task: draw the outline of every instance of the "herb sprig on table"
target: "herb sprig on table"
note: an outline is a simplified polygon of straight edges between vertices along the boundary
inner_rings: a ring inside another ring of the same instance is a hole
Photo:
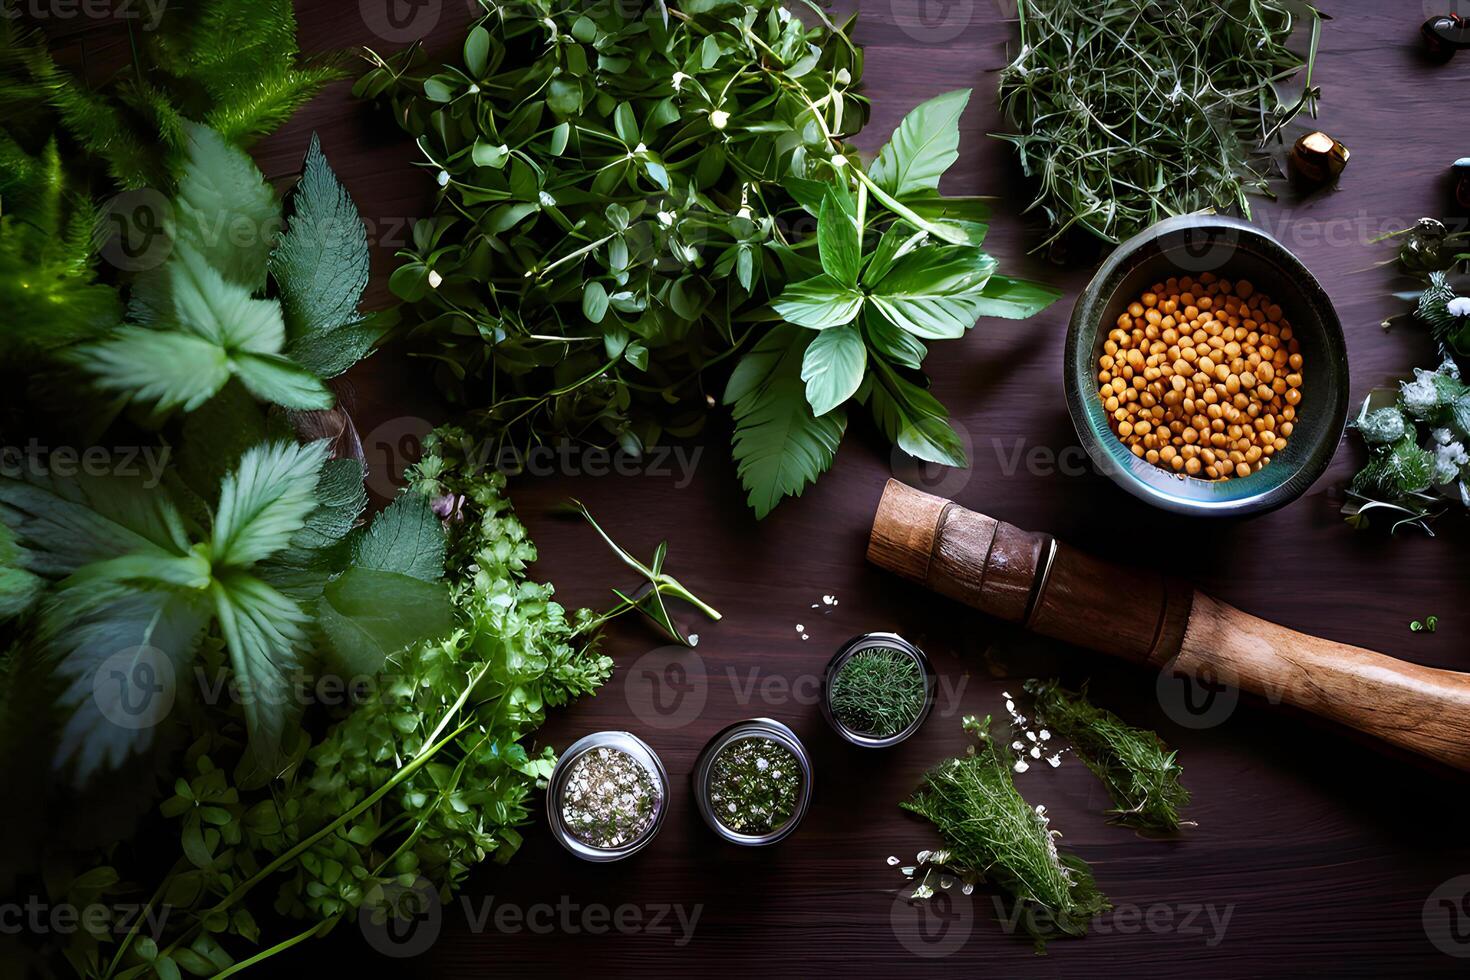
[[[470,31],[459,63],[434,66],[418,47],[375,63],[355,89],[362,97],[387,97],[442,189],[436,221],[421,223],[391,286],[409,305],[404,332],[423,355],[436,360],[445,389],[475,407],[474,424],[489,436],[522,447],[559,436],[619,445],[628,453],[701,428],[728,367],[735,368],[722,397],[736,419],[732,452],[757,517],[813,482],[832,464],[853,401],[867,406],[886,436],[911,455],[947,465],[965,465],[964,450],[920,372],[928,341],[960,338],[981,315],[1027,317],[1055,299],[1055,291],[996,275],[996,262],[982,251],[984,205],[938,195],[939,179],[958,156],[959,119],[969,93],[949,93],[914,110],[867,169],[846,141],[867,121],[867,101],[858,94],[863,54],[818,4],[687,2],[563,9],[539,2],[493,7]]]
[[[1182,824],[1180,810],[1189,803],[1189,793],[1180,783],[1181,768],[1176,753],[1168,748],[1156,733],[1124,723],[1118,716],[1089,702],[1085,685],[1080,693],[1064,690],[1057,681],[1028,680],[1024,688],[1034,697],[1037,722],[1068,740],[1077,756],[1103,783],[1118,809],[1112,812],[1118,822],[1156,831],[1176,832]]]
[[[1052,938],[1085,936],[1090,919],[1111,907],[1096,886],[1089,866],[1075,855],[1059,853],[1055,841],[1059,833],[1051,829],[1044,807],[1031,807],[1013,784],[1012,769],[1015,761],[1008,748],[990,734],[990,716],[980,719],[965,717],[963,727],[979,740],[963,756],[950,759],[930,770],[918,792],[900,806],[932,822],[945,842],[945,863],[961,874],[978,875],[1010,894],[1021,907],[1015,918],[1031,931],[1038,951]]]
[[[1303,110],[1314,114],[1319,91],[1311,84],[1323,15],[1302,0],[1184,0],[1160,6],[1151,0],[1107,0],[1098,4],[1069,0],[1019,0],[1020,49],[1001,77],[1001,108],[1016,132],[1000,137],[1016,145],[1024,171],[1040,185],[1033,205],[1047,218],[1049,246],[1076,226],[1107,242],[1119,243],[1163,218],[1213,208],[1251,213],[1248,193],[1269,193],[1268,143]],[[1304,55],[1289,46],[1295,29],[1308,21],[1312,32]],[[1301,95],[1287,97],[1283,84],[1301,73]]]

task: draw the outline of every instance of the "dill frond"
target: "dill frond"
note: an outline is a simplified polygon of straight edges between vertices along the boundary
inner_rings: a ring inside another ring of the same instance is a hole
[[[830,693],[831,711],[842,723],[860,734],[884,738],[897,734],[913,723],[923,709],[926,693],[924,673],[917,660],[901,651],[885,648],[861,651],[845,661],[834,676]]]
[[[1069,741],[1078,757],[1101,780],[1118,809],[1111,811],[1116,821],[1148,830],[1174,832],[1181,827],[1180,809],[1189,804],[1189,793],[1180,782],[1181,768],[1174,753],[1156,733],[1129,725],[1110,711],[1096,707],[1087,700],[1085,684],[1080,694],[1066,691],[1055,681],[1029,680],[1024,687],[1035,699],[1036,720]]]

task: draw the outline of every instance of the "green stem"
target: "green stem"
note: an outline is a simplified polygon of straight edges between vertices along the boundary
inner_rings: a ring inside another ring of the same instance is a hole
[[[231,966],[215,975],[214,980],[220,980],[238,973],[304,941],[340,919],[342,915],[338,914],[316,923],[300,933]]]

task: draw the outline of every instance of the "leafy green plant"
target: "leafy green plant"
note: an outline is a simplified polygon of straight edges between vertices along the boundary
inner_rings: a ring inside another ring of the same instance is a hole
[[[1181,825],[1180,810],[1189,803],[1189,794],[1180,783],[1181,768],[1176,753],[1168,748],[1156,733],[1129,725],[1111,712],[1089,703],[1085,685],[1080,693],[1064,690],[1057,681],[1030,680],[1024,687],[1034,698],[1037,721],[1069,741],[1076,755],[1102,782],[1117,807],[1112,813],[1116,821],[1154,831],[1177,832]]]
[[[1470,389],[1461,373],[1470,360],[1470,296],[1470,284],[1462,274],[1469,257],[1466,232],[1452,233],[1438,220],[1423,218],[1409,229],[1379,240],[1403,237],[1396,259],[1401,273],[1415,281],[1415,288],[1396,295],[1415,304],[1408,316],[1427,327],[1440,349],[1443,361],[1436,370],[1416,369],[1413,379],[1400,382],[1398,387],[1371,390],[1351,424],[1369,448],[1368,461],[1350,484],[1343,511],[1352,527],[1368,527],[1375,517],[1386,517],[1393,532],[1408,525],[1432,534],[1430,523],[1452,506],[1470,507]],[[1395,318],[1384,322],[1387,330]]]
[[[914,110],[868,169],[846,142],[866,121],[861,52],[815,2],[797,5],[810,27],[778,1],[689,0],[628,10],[615,4],[563,9],[542,1],[492,9],[470,30],[460,64],[432,66],[417,48],[374,62],[355,90],[365,98],[389,98],[396,118],[416,140],[442,190],[438,217],[420,224],[391,285],[409,305],[405,336],[436,363],[447,391],[476,405],[475,426],[495,439],[528,444],[557,435],[613,443],[634,454],[665,434],[690,435],[702,425],[713,399],[708,388],[738,356],[722,397],[735,418],[733,453],[757,517],[828,469],[846,428],[848,402],[867,404],[884,432],[907,452],[948,465],[964,465],[964,451],[918,372],[929,340],[958,338],[982,315],[1026,317],[1055,299],[1054,291],[995,275],[995,262],[981,251],[983,204],[938,195],[939,178],[956,159],[965,92],[949,93]]]
[[[989,715],[981,721],[972,716],[964,718],[964,728],[979,740],[963,756],[947,760],[928,772],[920,789],[900,806],[932,822],[945,842],[945,861],[961,874],[979,875],[1011,895],[1022,908],[1016,918],[1032,932],[1038,951],[1052,938],[1085,936],[1090,919],[1112,907],[1097,889],[1089,866],[1074,854],[1060,855],[1054,841],[1060,834],[1052,829],[1044,807],[1031,807],[1016,788],[1012,778],[1013,759],[1008,748],[991,736]]]
[[[218,730],[203,731],[185,755],[184,774],[160,809],[180,835],[182,855],[152,891],[151,905],[172,907],[163,935],[74,933],[68,955],[84,975],[100,977],[171,976],[181,969],[197,976],[225,976],[247,968],[320,934],[357,911],[387,917],[412,913],[402,894],[447,902],[471,868],[488,859],[507,861],[522,843],[518,827],[529,821],[531,795],[552,771],[557,757],[549,745],[532,752],[523,744],[545,720],[547,710],[593,693],[609,677],[613,661],[598,651],[599,631],[608,618],[584,609],[571,615],[553,600],[553,588],[527,579],[536,551],[504,497],[504,475],[475,468],[460,451],[473,442],[463,430],[445,429],[430,435],[407,498],[448,515],[447,562],[454,606],[454,629],[390,657],[371,686],[267,792],[239,785],[229,777],[228,760],[235,748]],[[303,929],[263,948],[257,915],[271,893],[278,913],[307,922]],[[105,890],[119,888],[120,872],[110,863],[76,876]],[[666,578],[656,586],[670,596],[693,597]]]
[[[1017,132],[1000,137],[1016,146],[1024,171],[1040,184],[1032,209],[1041,210],[1050,226],[1045,248],[1076,226],[1107,242],[1120,242],[1163,218],[1208,209],[1251,211],[1247,193],[1269,193],[1269,144],[1304,109],[1315,115],[1318,92],[1312,80],[1323,14],[1300,0],[1184,0],[1162,7],[1149,0],[1115,0],[1083,5],[1069,0],[1019,0],[1020,50],[1001,75],[1001,110]],[[1302,22],[1310,22],[1311,37],[1304,55],[1291,48],[1292,35]],[[1282,87],[1298,73],[1304,76],[1301,94],[1292,100]]]

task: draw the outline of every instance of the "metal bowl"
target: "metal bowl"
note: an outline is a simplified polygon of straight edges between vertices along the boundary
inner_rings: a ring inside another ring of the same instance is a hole
[[[936,697],[937,679],[928,659],[921,649],[896,634],[883,632],[875,632],[858,636],[847,642],[829,661],[823,679],[823,711],[830,725],[844,739],[854,745],[870,748],[883,748],[898,744],[909,738],[921,728],[932,711]],[[831,709],[831,691],[833,682],[845,663],[853,656],[861,652],[880,649],[896,651],[908,655],[918,664],[925,681],[925,698],[919,713],[911,723],[899,732],[888,736],[876,736],[858,731],[843,723]]]
[[[547,816],[553,836],[570,852],[585,860],[601,863],[617,861],[628,857],[642,849],[655,837],[662,825],[669,806],[670,783],[665,767],[653,749],[635,735],[622,731],[603,731],[584,736],[567,748],[554,769],[547,786]],[[642,765],[660,789],[661,794],[649,827],[635,839],[619,847],[607,848],[593,846],[578,838],[564,822],[560,800],[562,789],[573,764],[586,752],[599,748],[608,748],[623,752]]]
[[[713,831],[726,840],[742,846],[761,846],[773,844],[783,839],[796,829],[808,809],[812,790],[813,774],[811,760],[802,742],[788,726],[769,718],[757,718],[735,723],[715,735],[701,752],[691,777],[696,801],[702,818]],[[793,814],[785,823],[762,835],[741,834],[725,826],[714,812],[709,800],[708,783],[714,760],[726,745],[750,737],[765,738],[782,745],[794,756],[801,770],[802,780]]]
[[[1163,220],[1118,247],[1102,264],[1076,303],[1067,339],[1064,365],[1067,405],[1080,438],[1095,465],[1128,493],[1174,513],[1208,516],[1239,516],[1267,512],[1299,498],[1325,472],[1341,440],[1347,419],[1350,382],[1345,340],[1337,313],[1322,286],[1290,251],[1265,232],[1247,222],[1228,217],[1190,215]],[[1176,275],[1196,276],[1208,271],[1230,280],[1247,279],[1281,306],[1299,342],[1305,362],[1297,419],[1285,449],[1248,477],[1215,482],[1171,473],[1133,455],[1110,427],[1095,384],[1098,359],[1109,330],[1129,304],[1154,283]]]

